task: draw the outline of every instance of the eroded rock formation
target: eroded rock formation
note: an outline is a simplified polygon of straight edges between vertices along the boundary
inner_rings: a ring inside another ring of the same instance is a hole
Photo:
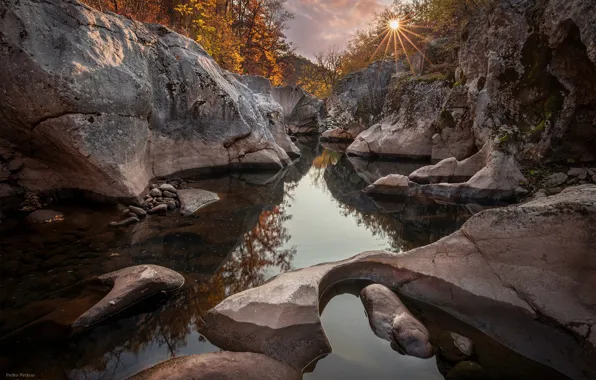
[[[110,197],[130,198],[138,196],[153,178],[187,170],[206,170],[242,167],[281,168],[289,162],[288,154],[276,143],[277,127],[268,120],[266,107],[239,78],[221,69],[197,43],[162,26],[143,24],[118,15],[99,12],[74,0],[58,1],[10,0],[0,3],[0,55],[3,65],[0,75],[0,151],[3,177],[7,168],[12,182],[32,190],[75,188]],[[11,192],[4,182],[0,187],[2,194]]]
[[[295,135],[305,135],[318,134],[321,121],[324,116],[324,102],[312,96],[301,88],[297,86],[288,85],[283,87],[276,87],[271,90],[271,94],[274,100],[280,104],[283,109],[283,114],[285,122],[288,126],[288,133]]]
[[[232,347],[240,351],[260,352],[300,369],[320,355],[330,352],[331,348],[323,330],[319,316],[319,299],[337,283],[349,279],[371,280],[437,306],[475,326],[507,346],[534,360],[548,365],[574,379],[593,378],[594,345],[596,341],[592,328],[595,304],[593,266],[596,206],[596,186],[587,185],[568,189],[558,195],[517,206],[487,210],[474,216],[457,232],[430,245],[399,255],[387,252],[366,252],[344,261],[329,263],[282,274],[262,286],[233,295],[204,315],[203,333],[215,344],[223,348]]]

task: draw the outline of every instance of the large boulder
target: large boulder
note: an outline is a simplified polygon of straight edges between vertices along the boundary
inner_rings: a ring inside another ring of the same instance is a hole
[[[318,134],[319,132],[321,121],[324,115],[324,102],[309,94],[298,86],[289,85],[281,87],[275,87],[271,90],[271,94],[274,100],[282,106],[284,119],[288,127],[288,133],[295,135],[301,135]]]
[[[272,86],[270,80],[261,76],[247,75],[242,77],[247,86],[253,91],[257,105],[263,116],[268,121],[270,130],[276,142],[290,157],[295,158],[300,157],[300,151],[292,141],[286,131],[286,123],[284,119],[284,108],[272,98]]]
[[[302,377],[301,373],[282,363],[261,354],[244,352],[217,352],[181,357],[168,360],[132,376],[129,380],[159,380],[163,379],[184,380],[209,380],[213,379],[224,380],[300,380]]]
[[[10,0],[0,3],[0,58],[4,64],[0,74],[0,144],[22,158],[18,170],[11,171],[20,184],[32,190],[75,188],[106,196],[128,198],[140,195],[152,178],[188,170],[221,168],[256,167],[281,168],[290,162],[288,156],[276,142],[257,100],[251,90],[235,76],[221,69],[199,44],[162,26],[139,23],[116,14],[99,12],[75,0],[58,1]]]
[[[380,157],[426,159],[431,157],[433,144],[433,124],[449,92],[448,82],[442,80],[427,82],[404,76],[395,79],[396,83],[391,84],[398,89],[393,90],[388,97],[388,103],[385,107],[385,117],[380,121],[360,134],[348,148],[347,153],[352,155]]]
[[[347,260],[320,265],[282,274],[263,285],[231,296],[204,315],[202,333],[213,343],[225,349],[233,347],[238,350],[263,353],[300,370],[315,358],[331,350],[320,320],[320,297],[329,293],[333,286],[345,280],[364,279],[379,283],[412,297],[433,304],[481,330],[503,344],[534,360],[552,367],[573,379],[591,379],[596,375],[594,368],[596,336],[593,332],[596,304],[593,238],[596,234],[596,186],[587,185],[568,189],[560,194],[521,205],[487,210],[472,217],[459,231],[432,244],[403,254],[384,252],[366,252]]]
[[[350,74],[341,79],[333,89],[331,96],[326,101],[327,114],[326,124],[349,132],[350,140],[354,139],[361,132],[369,127],[380,118],[388,91],[392,76],[398,71],[402,72],[408,69],[402,64],[397,64],[393,61],[378,61],[365,68]]]

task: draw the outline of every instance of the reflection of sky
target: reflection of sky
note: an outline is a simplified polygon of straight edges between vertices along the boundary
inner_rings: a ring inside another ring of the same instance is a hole
[[[292,264],[294,269],[301,268],[327,262],[346,259],[364,251],[384,249],[390,249],[390,242],[380,236],[373,236],[372,232],[364,226],[358,226],[356,219],[351,215],[346,217],[342,214],[337,201],[327,189],[322,178],[315,183],[314,176],[306,175],[301,180],[298,185],[291,193],[292,199],[286,212],[293,217],[284,224],[292,238],[279,249],[282,250],[295,246],[297,251]],[[313,167],[310,172],[320,170]],[[268,273],[273,276],[278,273]]]
[[[332,354],[318,362],[314,371],[304,376],[304,380],[322,380],[331,379],[354,380],[366,379],[423,380],[443,380],[443,376],[438,371],[434,357],[426,360],[401,355],[391,349],[388,342],[376,337],[370,328],[361,303],[359,299],[352,295],[346,294],[334,297],[323,312],[322,317],[323,326],[333,349]]]

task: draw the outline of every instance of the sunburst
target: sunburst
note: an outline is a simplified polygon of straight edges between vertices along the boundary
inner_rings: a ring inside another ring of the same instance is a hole
[[[421,54],[424,60],[429,61],[424,53],[416,44],[413,40],[414,37],[423,39],[425,38],[411,29],[419,28],[419,26],[412,24],[409,19],[395,17],[390,19],[379,37],[382,37],[381,42],[372,55],[370,59],[371,63],[376,58],[378,53],[384,49],[383,58],[386,57],[390,49],[392,48],[397,67],[399,61],[399,57],[403,54],[405,55],[412,73],[415,73],[406,47],[408,44]]]

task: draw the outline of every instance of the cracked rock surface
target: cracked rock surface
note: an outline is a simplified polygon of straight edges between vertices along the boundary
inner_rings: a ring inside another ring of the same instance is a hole
[[[281,168],[289,163],[289,157],[277,143],[255,95],[239,78],[222,69],[196,42],[159,25],[143,24],[112,13],[102,13],[76,1],[7,0],[0,4],[0,58],[4,64],[0,76],[0,145],[3,157],[9,155],[22,157],[16,181],[32,191],[66,188],[78,189],[109,197],[132,198],[142,193],[151,179],[189,170],[207,170],[232,167]]]

